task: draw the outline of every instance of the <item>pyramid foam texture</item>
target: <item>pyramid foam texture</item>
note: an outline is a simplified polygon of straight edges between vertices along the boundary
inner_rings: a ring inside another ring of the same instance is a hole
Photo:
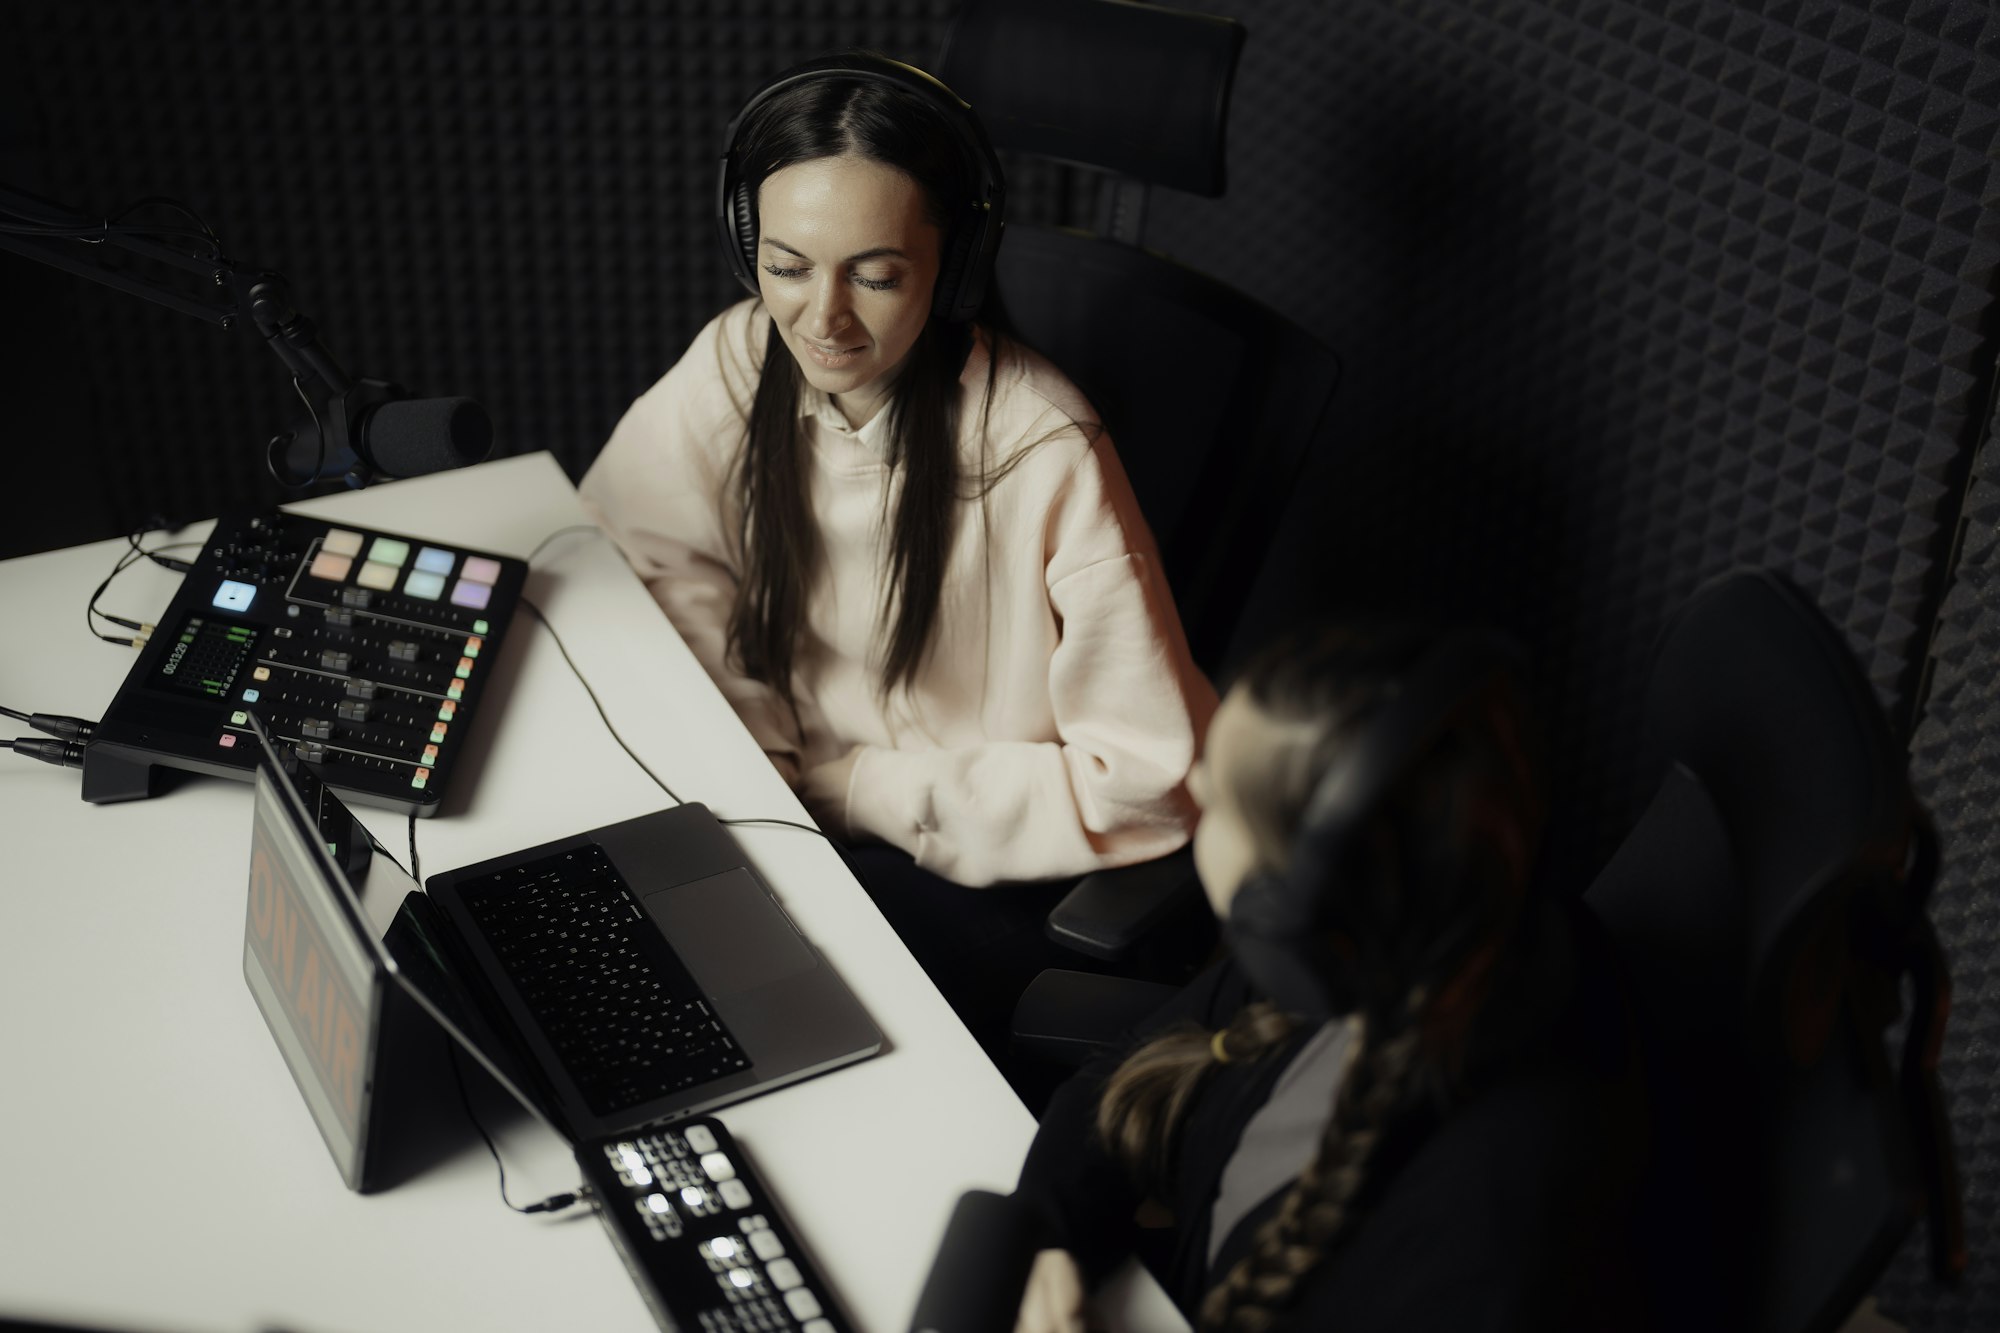
[[[1559,789],[1550,874],[1574,888],[1599,866],[1651,787],[1639,709],[1655,641],[1667,615],[1703,580],[1737,565],[1774,567],[1801,585],[1844,633],[1900,733],[1908,736],[1993,365],[2000,127],[2000,15],[1987,3],[1451,0],[1211,0],[1250,30],[1231,115],[1229,195],[1216,201],[1158,193],[1147,218],[1146,243],[1232,282],[1327,338],[1347,360],[1340,398],[1247,617],[1252,636],[1304,611],[1460,614],[1501,622],[1528,640],[1541,675]],[[2000,1329],[1994,1120],[2000,1097],[1988,1006],[1996,914],[1994,634],[1973,638],[1970,589],[1954,588],[1950,644],[1967,662],[1926,719],[1919,749],[1932,800],[1953,803],[1940,922],[1961,978],[1950,1086],[1985,1267],[1956,1293],[1895,1279],[1888,1312],[1915,1329]],[[1984,797],[1947,793],[1948,774]]]
[[[420,395],[470,395],[493,415],[499,455],[548,449],[578,476],[626,406],[670,365],[703,322],[741,294],[723,262],[712,216],[721,133],[743,99],[773,73],[827,51],[858,45],[928,64],[944,40],[951,0],[698,0],[659,6],[628,0],[368,0],[342,7],[25,2],[0,6],[0,71],[29,109],[29,141],[0,143],[0,179],[98,215],[153,193],[190,202],[221,235],[232,258],[282,271],[331,352],[351,373],[398,381]],[[303,414],[280,364],[246,331],[231,333],[76,279],[61,334],[90,349],[83,405],[54,404],[74,448],[93,451],[117,521],[204,516],[231,502],[277,494],[263,474],[263,441]],[[1068,187],[1066,170],[1024,165],[1011,181],[1015,217],[1051,220]],[[28,262],[0,253],[0,276]]]

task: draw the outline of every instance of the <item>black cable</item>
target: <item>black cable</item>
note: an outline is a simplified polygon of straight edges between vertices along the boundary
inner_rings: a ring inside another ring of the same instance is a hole
[[[155,195],[145,197],[130,205],[108,220],[108,225],[117,226],[133,213],[150,206],[162,206],[174,210],[193,222],[201,235],[209,241],[212,256],[220,257],[221,241],[214,229],[188,205],[168,197]]]
[[[516,1213],[530,1214],[560,1211],[576,1203],[579,1196],[575,1191],[553,1195],[535,1204],[525,1206],[515,1205],[507,1195],[504,1164],[491,1137],[472,1107],[463,1076],[456,1044],[448,1035],[443,1038],[461,1105],[494,1160],[499,1178],[499,1192],[504,1204]]]
[[[560,637],[541,610],[523,596],[519,603],[530,611],[551,635],[564,659],[585,689],[608,731],[639,767],[677,804],[686,803],[641,760],[612,724],[599,698],[568,652]],[[736,819],[717,819],[723,825],[775,825],[815,834],[823,838],[845,859],[847,850],[833,836],[816,827],[784,819],[764,817],[749,817]],[[526,558],[529,563],[556,538],[575,532],[602,532],[593,524],[571,526],[556,530],[544,538]]]
[[[26,235],[37,235],[74,239],[94,244],[104,244],[115,227],[123,235],[142,238],[193,238],[203,241],[209,260],[219,260],[223,251],[219,237],[207,222],[189,206],[171,198],[155,195],[142,198],[109,217],[87,222],[85,215],[73,215],[67,218],[39,218],[8,205],[0,215],[12,221],[0,221],[0,230]],[[143,208],[162,205],[179,213],[194,223],[195,231],[182,227],[140,224],[122,225],[126,219]]]
[[[561,639],[543,612],[524,596],[519,599],[520,605],[530,611],[550,634],[563,658],[585,690],[608,731],[629,756],[677,805],[685,803],[637,754],[616,729],[593,688],[577,666]]]
[[[0,222],[0,230],[11,234],[75,240],[86,244],[104,244],[110,237],[112,228],[107,224],[85,228]],[[215,260],[221,258],[209,238],[198,232],[184,228],[149,226],[125,226],[116,228],[120,235],[164,242],[170,239],[193,239],[202,241],[209,252],[204,258]]]
[[[51,739],[29,738],[15,738],[4,742],[5,747],[20,755],[54,765],[68,767],[82,767],[84,747],[80,742]]]
[[[66,741],[86,742],[94,733],[98,724],[79,718],[63,715],[37,714],[28,715],[24,720],[36,730]]]
[[[511,1201],[507,1195],[504,1164],[493,1141],[472,1107],[463,1076],[455,1043],[447,1036],[443,1037],[461,1106],[494,1159],[499,1176],[499,1190],[503,1203],[509,1208],[517,1212],[526,1211]]]
[[[309,487],[319,480],[326,458],[326,440],[325,429],[310,398],[295,374],[291,381],[297,395],[305,406],[313,422],[316,436],[316,457],[312,473],[300,479],[293,479],[281,474],[278,459],[289,437],[282,435],[273,437],[266,451],[267,471],[283,489],[295,491]]]
[[[164,556],[161,551],[188,546],[201,546],[199,542],[181,542],[148,549],[138,545],[141,532],[127,533],[128,544],[134,552],[171,571],[181,573],[189,572],[194,566],[192,562]]]
[[[93,616],[98,616],[139,633],[145,628],[140,623],[99,611],[96,606],[97,600],[101,597],[118,575],[137,562],[139,556],[129,552],[121,555],[113,569],[97,587],[86,604],[86,625],[90,632],[102,640],[123,646],[134,647],[138,646],[133,638],[107,635],[98,630]]]
[[[410,858],[409,875],[421,888],[423,883],[421,875],[416,839],[416,825],[417,817],[413,808],[408,815],[408,835]]]
[[[719,818],[718,822],[724,825],[776,825],[815,834],[826,840],[836,851],[845,856],[846,852],[842,844],[825,830],[812,826],[778,818],[764,817],[747,817],[745,818]]]
[[[193,568],[191,564],[162,557],[159,552],[190,547],[200,547],[204,543],[192,541],[174,542],[151,548],[143,548],[138,543],[136,534],[127,534],[129,551],[121,554],[113,569],[92,594],[86,605],[86,627],[97,637],[107,642],[129,647],[140,647],[155,627],[99,610],[96,604],[117,576],[138,562],[141,557],[150,558],[168,568],[183,572]],[[107,635],[98,630],[93,616],[133,631],[134,638]]]
[[[97,724],[71,716],[22,712],[0,705],[0,713],[26,723],[34,729],[67,741],[84,741],[94,734]]]
[[[543,538],[528,555],[525,562],[531,564],[534,560],[546,547],[559,538],[569,534],[582,532],[599,533],[603,531],[594,524],[579,524],[568,526],[555,530]]]

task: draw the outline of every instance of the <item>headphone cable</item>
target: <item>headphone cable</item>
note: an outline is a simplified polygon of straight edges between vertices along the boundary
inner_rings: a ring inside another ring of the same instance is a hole
[[[597,694],[570,654],[559,635],[543,612],[523,594],[519,599],[520,605],[532,613],[550,635],[563,659],[584,689],[604,725],[614,739],[640,769],[678,805],[685,804],[684,800],[651,769],[616,729]]]

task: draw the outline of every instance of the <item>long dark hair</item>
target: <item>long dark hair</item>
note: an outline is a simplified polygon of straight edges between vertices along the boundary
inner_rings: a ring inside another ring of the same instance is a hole
[[[734,665],[793,703],[793,676],[809,591],[822,554],[811,509],[809,456],[798,416],[802,376],[774,321],[766,341],[762,372],[750,411],[745,447],[738,460],[744,570],[727,628]],[[882,689],[911,683],[923,663],[935,625],[962,481],[957,452],[960,410],[959,381],[973,337],[971,326],[929,319],[893,387],[887,409],[888,464],[901,483],[893,517],[880,623],[888,641],[881,665]],[[762,104],[738,132],[739,177],[755,198],[763,180],[787,165],[851,153],[902,170],[922,187],[929,217],[944,232],[941,259],[949,266],[952,221],[977,191],[970,167],[939,110],[913,91],[870,78],[832,75],[783,90]],[[990,332],[985,405],[989,405],[1002,342]]]
[[[1260,1229],[1250,1252],[1210,1289],[1199,1314],[1206,1329],[1260,1329],[1290,1301],[1300,1280],[1326,1258],[1362,1206],[1377,1150],[1421,1092],[1444,1099],[1498,962],[1513,941],[1543,812],[1543,795],[1518,696],[1510,681],[1499,677],[1432,746],[1377,815],[1359,861],[1341,873],[1390,877],[1397,890],[1391,916],[1362,935],[1382,957],[1355,960],[1358,968],[1381,979],[1353,1019],[1361,1036],[1315,1157]],[[1334,754],[1434,640],[1426,629],[1400,628],[1362,632],[1321,630],[1276,644],[1249,665],[1237,685],[1272,720],[1297,724],[1285,753],[1263,756],[1236,795],[1259,838],[1261,860],[1282,872],[1304,806]],[[1222,1064],[1252,1061],[1284,1045],[1299,1023],[1267,1003],[1256,1003],[1215,1033],[1188,1028],[1167,1033],[1135,1051],[1109,1079],[1097,1110],[1097,1133],[1145,1191],[1165,1194],[1181,1128],[1202,1084]],[[1453,936],[1464,943],[1442,957],[1422,943]]]

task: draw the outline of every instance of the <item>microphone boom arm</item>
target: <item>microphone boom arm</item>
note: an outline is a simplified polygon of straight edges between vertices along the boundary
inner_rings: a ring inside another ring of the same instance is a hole
[[[281,274],[228,260],[210,234],[208,255],[192,253],[149,234],[159,229],[122,226],[112,220],[92,220],[76,211],[0,183],[0,248],[227,329],[235,328],[246,311],[255,330],[289,370],[312,416],[317,448],[313,474],[300,480],[280,474],[280,460],[291,452],[297,431],[277,435],[267,445],[267,464],[279,483],[294,490],[337,475],[357,489],[382,475],[362,442],[364,417],[384,404],[409,398],[399,384],[348,376],[319,342],[316,326],[292,304],[288,282]],[[197,297],[161,281],[122,270],[105,261],[105,245],[192,274],[206,285]]]

